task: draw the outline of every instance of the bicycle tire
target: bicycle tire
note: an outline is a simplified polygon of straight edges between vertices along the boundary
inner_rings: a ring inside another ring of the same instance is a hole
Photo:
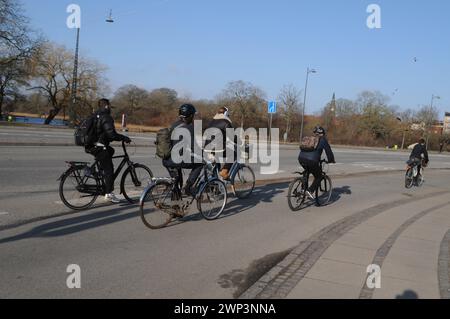
[[[304,179],[305,178],[301,177],[296,179],[290,184],[288,194],[288,203],[291,210],[291,211],[296,212],[301,210],[306,200],[306,192],[303,192],[306,188],[304,184]],[[291,201],[295,199],[295,203]],[[300,193],[299,190],[299,186],[300,188]]]
[[[238,199],[245,199],[251,196],[255,188],[256,182],[255,174],[251,167],[250,167],[246,165],[242,165],[239,169],[236,174],[233,178],[232,184],[232,188],[233,192]],[[250,176],[246,176],[251,178],[251,182],[245,181],[244,182],[245,184],[249,184],[250,188],[246,191],[242,192],[236,189],[236,179],[237,179],[242,182],[242,179],[246,177],[240,175],[240,172],[244,170],[248,170]]]
[[[333,184],[331,179],[328,175],[324,175],[322,178],[320,185],[316,191],[316,202],[317,206],[321,207],[325,206],[329,204],[331,200],[333,192]]]
[[[405,188],[410,189],[413,187],[414,183],[414,179],[412,175],[412,170],[413,169],[409,168],[406,173],[405,176]]]
[[[64,186],[66,183],[68,179],[75,171],[80,170],[76,168],[70,168],[61,178],[59,189],[59,195],[61,200],[64,205],[70,209],[77,211],[82,211],[91,208],[96,201],[99,196],[99,194],[93,195],[92,196],[91,200],[86,204],[77,206],[73,203],[69,202],[68,198],[67,197],[64,193]],[[100,189],[101,185],[99,180],[95,178],[97,190],[98,189]],[[86,198],[90,197],[91,196],[86,196]]]
[[[153,173],[147,166],[140,164],[136,164],[127,168],[122,177],[121,182],[121,188],[122,194],[127,201],[131,204],[138,203],[141,197],[143,190],[148,187],[153,177]],[[126,183],[128,177],[132,180],[131,174],[133,169],[140,169],[147,173],[143,180],[141,181],[142,185],[141,184],[142,189],[137,192],[135,196],[132,195],[127,191],[125,183]]]
[[[220,179],[214,179],[207,182],[202,188],[197,199],[197,205],[200,212],[205,219],[209,221],[215,220],[219,218],[222,214],[225,209],[228,199],[227,187]],[[211,214],[208,214],[203,206],[205,203],[205,201],[211,203],[211,199],[215,197],[221,198],[222,204],[220,205],[218,210]],[[218,188],[221,188],[221,195],[216,192]]]
[[[140,213],[141,219],[146,227],[155,230],[163,228],[167,226],[172,221],[173,217],[172,212],[167,209],[162,205],[165,203],[158,202],[159,198],[155,198],[159,194],[152,194],[160,187],[164,190],[160,196],[166,197],[162,199],[165,200],[170,196],[169,202],[172,203],[172,184],[166,181],[160,181],[147,187],[147,188],[142,195],[140,201]],[[160,214],[162,222],[155,222],[148,216],[153,213],[155,213],[155,218],[157,218],[156,213]]]

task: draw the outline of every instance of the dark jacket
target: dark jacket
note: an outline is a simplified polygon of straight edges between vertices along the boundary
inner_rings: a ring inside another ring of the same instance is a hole
[[[425,145],[419,143],[414,147],[410,157],[412,159],[422,159],[422,155],[425,157],[423,157],[427,163],[429,162],[429,158],[427,149]]]
[[[225,151],[227,147],[227,129],[234,129],[232,122],[228,117],[223,114],[217,114],[212,121],[208,124],[208,129],[213,128],[219,129],[221,131],[223,140],[222,141],[222,145]],[[214,141],[214,139],[206,142],[206,146]],[[236,138],[234,142],[235,144],[236,142]]]
[[[171,130],[174,131],[177,129],[186,129],[189,131],[191,140],[190,150],[193,155],[194,153],[197,149],[201,150],[201,148],[197,148],[195,147],[196,143],[195,136],[194,123],[188,124],[180,120],[176,121],[178,122],[173,123],[172,127],[171,125]],[[182,136],[178,139],[174,140],[172,140],[172,146],[175,147],[179,142],[180,144],[183,140]],[[183,156],[182,151],[180,151],[180,156]],[[201,157],[203,155],[201,154],[196,154]],[[194,162],[193,158],[191,162]]]
[[[301,152],[299,156],[299,160],[300,162],[303,160],[311,162],[319,162],[321,159],[324,149],[329,163],[335,163],[335,157],[330,145],[327,140],[326,137],[321,137],[318,146],[316,150],[312,152]]]
[[[97,112],[98,119],[97,120],[97,135],[99,138],[98,142],[106,146],[109,146],[111,142],[118,141],[123,141],[127,138],[123,135],[119,134],[116,132],[114,120],[111,115],[109,111],[105,109]]]

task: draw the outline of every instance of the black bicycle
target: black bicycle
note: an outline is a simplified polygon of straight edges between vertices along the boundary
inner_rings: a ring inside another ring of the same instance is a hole
[[[146,188],[141,197],[140,202],[140,212],[143,223],[150,229],[159,229],[167,226],[172,220],[185,217],[194,201],[197,201],[197,207],[199,211],[206,220],[214,220],[220,217],[226,206],[228,197],[226,184],[218,178],[213,176],[214,163],[208,162],[204,162],[204,166],[201,173],[193,187],[195,194],[191,197],[184,200],[181,189],[183,182],[181,169],[176,171],[178,178],[159,178],[153,179],[151,184]]]
[[[288,198],[288,202],[289,206],[292,211],[298,211],[313,204],[320,206],[325,206],[331,201],[333,189],[331,178],[326,173],[325,167],[328,163],[324,160],[319,162],[323,171],[320,185],[317,189],[315,194],[311,194],[308,190],[311,186],[309,177],[310,173],[305,170],[302,172],[294,172],[302,176],[293,181],[289,187]]]
[[[427,162],[424,160],[416,159],[412,159],[407,162],[407,168],[405,176],[405,188],[410,189],[414,186],[418,187],[422,187],[424,185],[425,181],[423,173],[424,173],[424,168],[427,167]],[[421,166],[420,173],[419,170],[419,166]]]
[[[60,183],[59,192],[62,202],[69,208],[73,210],[85,210],[91,207],[96,201],[98,197],[105,195],[105,183],[102,171],[98,161],[91,165],[86,162],[67,162],[69,168],[59,179]],[[130,160],[125,143],[122,141],[122,146],[124,155],[112,157],[115,159],[123,159],[114,174],[114,181],[118,178],[124,168],[127,167],[122,176],[120,186],[121,193],[130,204],[138,203],[143,190],[149,185],[153,177],[152,171],[144,165],[135,163]]]

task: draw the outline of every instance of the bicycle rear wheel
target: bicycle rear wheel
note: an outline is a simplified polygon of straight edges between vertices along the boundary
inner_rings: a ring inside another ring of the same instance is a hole
[[[60,182],[59,193],[61,199],[64,205],[73,210],[79,211],[88,209],[95,203],[100,193],[101,185],[99,180],[92,176],[85,176],[85,168],[71,168],[63,175]]]
[[[153,177],[152,171],[147,167],[143,165],[139,164],[135,164],[134,166],[127,169],[123,175],[121,182],[121,187],[122,193],[126,200],[131,204],[138,203],[143,192],[147,188],[151,182]]]
[[[407,189],[411,189],[412,188],[414,184],[413,169],[409,168],[406,173],[405,178],[405,186]]]
[[[140,212],[143,223],[150,229],[159,229],[168,225],[173,219],[174,210],[172,203],[174,196],[171,183],[165,181],[161,181],[147,187],[142,196],[140,202]]]
[[[220,217],[224,210],[226,206],[228,198],[227,189],[225,184],[221,181],[217,179],[207,182],[200,193],[199,197],[197,198],[197,202],[198,208],[200,212],[206,220],[214,220]]]
[[[288,195],[288,203],[291,210],[295,212],[300,210],[303,208],[306,201],[306,191],[307,187],[304,183],[304,178],[303,177],[299,178],[298,178],[291,183],[289,188]]]
[[[256,182],[255,179],[255,175],[252,169],[246,165],[242,165],[236,174],[232,182],[232,188],[234,193],[237,198],[242,199],[248,198],[253,192],[255,187]]]
[[[332,197],[333,187],[332,182],[329,176],[325,175],[324,175],[322,179],[319,187],[316,192],[316,201],[318,206],[326,206],[330,202]]]

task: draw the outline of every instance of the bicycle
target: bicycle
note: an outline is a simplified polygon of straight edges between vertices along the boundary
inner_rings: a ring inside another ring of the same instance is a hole
[[[220,175],[221,164],[215,161],[213,165],[212,176],[221,180],[227,185],[230,185],[234,195],[239,199],[245,199],[251,196],[255,188],[256,184],[256,179],[255,174],[252,168],[245,164],[235,162],[230,169],[229,174],[229,178],[225,181]]]
[[[405,176],[405,188],[410,189],[414,186],[418,187],[422,187],[423,186],[425,182],[423,174],[424,169],[427,165],[427,164],[424,160],[420,161],[419,159],[412,159],[407,162],[407,168]],[[419,173],[419,165],[421,165],[422,166],[421,173]]]
[[[295,212],[300,210],[306,207],[310,206],[310,201],[314,201],[317,207],[326,206],[331,201],[333,190],[333,186],[331,178],[326,174],[324,167],[328,162],[324,160],[320,160],[320,164],[322,171],[322,175],[320,184],[316,191],[315,196],[311,195],[308,190],[310,186],[309,181],[309,177],[310,173],[306,170],[302,172],[295,172],[295,174],[301,175],[300,177],[295,179],[290,185],[288,193],[288,203],[291,210]]]
[[[66,162],[69,166],[68,170],[57,180],[60,181],[59,192],[60,197],[65,206],[73,210],[79,211],[91,208],[99,196],[105,196],[105,183],[102,171],[99,162],[95,161],[92,165],[86,162]],[[144,165],[135,163],[131,161],[124,142],[122,142],[122,147],[125,155],[112,157],[115,159],[123,159],[114,174],[114,180],[116,180],[125,166],[127,167],[122,176],[120,186],[121,193],[130,204],[138,203],[143,187],[147,187],[153,177],[152,171]]]
[[[180,187],[183,185],[182,170],[177,170],[178,178],[153,178],[151,184],[146,188],[141,197],[140,202],[140,214],[143,222],[149,229],[160,229],[165,227],[175,219],[184,218],[192,205],[196,200],[197,207],[203,218],[209,221],[215,220],[219,218],[223,212],[226,206],[228,198],[227,188],[224,182],[213,175],[215,163],[204,160],[202,172],[195,183],[193,187],[196,191],[194,195],[185,201]]]

